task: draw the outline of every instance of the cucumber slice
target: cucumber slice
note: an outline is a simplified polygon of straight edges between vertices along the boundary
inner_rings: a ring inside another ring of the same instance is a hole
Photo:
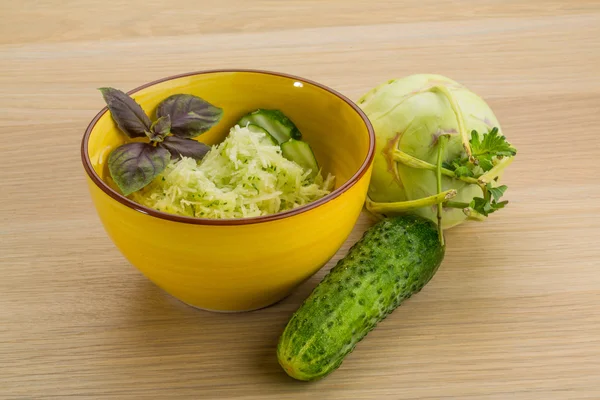
[[[270,135],[276,139],[279,144],[286,142],[291,138],[299,140],[303,137],[300,132],[293,122],[279,110],[259,109],[242,117],[238,123],[241,126],[246,126],[250,124],[256,125],[266,130]]]
[[[266,130],[261,127],[257,125],[252,124],[248,124],[247,127],[251,132],[262,133],[266,134],[265,135],[265,140],[267,140],[274,145],[278,145],[278,144],[277,140],[270,135]],[[237,124],[241,126],[243,125]]]
[[[294,161],[306,170],[311,170],[310,177],[314,177],[318,174],[319,170],[318,164],[313,152],[309,144],[303,141],[292,139],[280,145],[281,147],[283,156],[289,160]]]

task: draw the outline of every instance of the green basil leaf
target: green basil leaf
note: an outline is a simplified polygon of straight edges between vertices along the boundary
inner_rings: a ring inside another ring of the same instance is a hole
[[[158,105],[156,113],[158,118],[169,115],[171,119],[171,131],[173,135],[185,138],[190,138],[195,137],[207,131],[220,121],[223,113],[222,109],[211,104],[199,97],[187,94],[177,94],[171,96],[164,100]]]
[[[157,119],[157,120],[152,123],[150,131],[148,134],[148,136],[152,142],[160,142],[170,133],[171,123],[169,115],[167,115]]]
[[[112,151],[108,158],[108,165],[111,176],[124,195],[128,195],[143,188],[148,184],[165,169],[170,159],[170,153],[166,149],[159,147],[155,147],[148,143],[141,143],[137,142],[123,145]]]
[[[149,118],[138,103],[125,93],[117,89],[111,88],[99,88],[114,120],[120,129],[130,138],[145,136],[150,130],[151,126],[151,122]]]
[[[169,151],[173,159],[183,157],[190,157],[200,161],[210,149],[210,147],[205,144],[192,139],[182,138],[174,136],[166,136],[160,145]]]

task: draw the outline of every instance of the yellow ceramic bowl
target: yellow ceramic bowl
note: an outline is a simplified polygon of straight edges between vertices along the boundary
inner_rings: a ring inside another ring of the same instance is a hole
[[[109,236],[127,259],[155,284],[182,301],[198,308],[222,311],[241,311],[262,308],[285,298],[293,289],[320,269],[335,253],[349,235],[361,211],[369,182],[374,151],[374,134],[371,124],[361,110],[344,96],[322,85],[297,77],[276,73],[247,70],[224,70],[193,73],[162,79],[129,92],[150,116],[160,101],[173,94],[186,93],[197,95],[222,108],[225,112],[220,123],[197,139],[209,144],[220,142],[235,122],[246,113],[258,108],[278,108],[292,119],[311,145],[322,168],[336,176],[336,188],[332,193],[318,201],[290,211],[263,217],[225,220],[214,220],[177,216],[150,209],[133,202],[110,187],[104,180],[108,175],[106,161],[110,151],[125,141],[125,135],[119,132],[106,108],[95,117],[86,130],[82,143],[82,162],[87,173],[90,193],[100,218]]]

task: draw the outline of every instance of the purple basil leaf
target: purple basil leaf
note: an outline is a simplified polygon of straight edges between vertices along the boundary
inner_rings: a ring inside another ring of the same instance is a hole
[[[156,142],[160,142],[170,133],[171,123],[169,115],[167,115],[157,119],[157,120],[153,122],[149,133],[147,134],[151,141]]]
[[[165,148],[170,152],[173,159],[183,157],[190,157],[200,161],[210,149],[210,147],[205,144],[192,139],[182,138],[174,136],[166,136],[161,144],[161,146]]]
[[[125,93],[117,89],[111,88],[99,88],[101,92],[114,120],[120,129],[130,138],[145,136],[149,131],[151,126],[151,122],[149,118],[145,113],[139,104]]]
[[[141,143],[137,142],[123,145],[112,151],[108,158],[108,165],[111,176],[124,195],[128,195],[144,187],[148,184],[165,169],[170,159],[170,153],[166,149],[159,147],[155,147],[148,143]]]
[[[175,135],[184,138],[190,138],[195,137],[205,132],[219,122],[223,113],[222,109],[207,102],[199,97],[187,94],[177,94],[169,97],[163,101],[158,105],[156,113],[158,118],[163,116],[170,115],[171,121],[171,132]]]

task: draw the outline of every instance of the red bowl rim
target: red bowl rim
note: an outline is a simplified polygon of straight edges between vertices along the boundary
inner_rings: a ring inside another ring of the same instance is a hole
[[[199,225],[220,225],[224,226],[252,224],[279,220],[303,213],[318,207],[338,197],[356,184],[367,171],[373,160],[375,151],[375,134],[371,123],[368,118],[358,106],[344,95],[326,86],[311,80],[288,74],[263,70],[247,69],[216,69],[185,73],[167,77],[147,83],[128,92],[130,95],[148,87],[167,81],[190,76],[217,73],[234,73],[238,72],[270,75],[287,78],[318,87],[332,94],[347,103],[361,117],[367,128],[369,136],[369,147],[367,155],[357,172],[341,186],[322,198],[315,201],[294,209],[264,216],[230,219],[213,219],[182,216],[158,211],[134,202],[116,191],[106,184],[95,171],[88,156],[88,144],[90,135],[99,119],[109,110],[106,106],[92,119],[83,136],[81,148],[81,157],[84,168],[88,176],[99,188],[116,201],[136,211],[155,217],[171,221]]]

